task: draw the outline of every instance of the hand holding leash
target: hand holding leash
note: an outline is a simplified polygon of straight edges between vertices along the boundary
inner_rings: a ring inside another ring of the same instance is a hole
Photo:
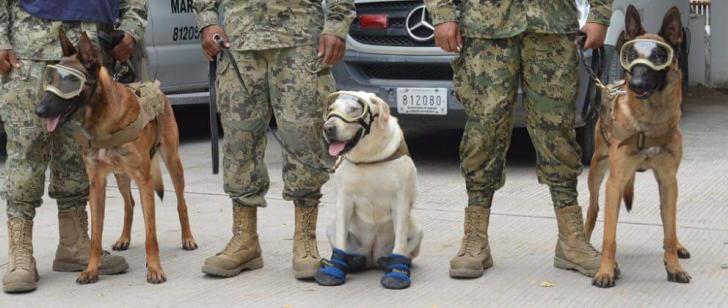
[[[579,32],[585,33],[585,39],[583,45],[584,49],[596,49],[601,47],[604,43],[606,38],[607,26],[597,23],[591,22],[587,22],[582,28]]]
[[[218,123],[218,112],[216,102],[216,86],[217,62],[217,54],[223,49],[229,47],[229,44],[224,36],[218,32],[204,32],[211,27],[203,28],[203,54],[210,60],[209,65],[209,115],[211,142],[211,148],[212,168],[213,174],[219,174],[219,146]],[[208,45],[211,40],[212,46]],[[218,25],[213,27],[221,28]]]
[[[222,48],[228,48],[230,47],[228,39],[223,28],[218,25],[211,25],[206,27],[202,31],[202,38],[201,42],[203,51],[203,55],[210,61],[214,58],[221,52]],[[220,38],[215,39],[216,36]]]

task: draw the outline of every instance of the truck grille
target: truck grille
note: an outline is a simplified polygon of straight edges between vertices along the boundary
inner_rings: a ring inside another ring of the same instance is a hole
[[[359,70],[370,78],[387,79],[427,80],[452,80],[453,76],[453,72],[449,63],[361,63],[356,65]]]
[[[434,39],[422,42],[412,39],[407,32],[406,25],[406,19],[408,14],[418,6],[423,5],[423,1],[392,1],[388,2],[362,3],[356,5],[357,16],[372,14],[384,14],[388,15],[389,27],[386,29],[361,29],[359,26],[359,20],[357,17],[352,23],[349,34],[355,40],[364,44],[383,46],[424,47],[430,47],[435,46]]]

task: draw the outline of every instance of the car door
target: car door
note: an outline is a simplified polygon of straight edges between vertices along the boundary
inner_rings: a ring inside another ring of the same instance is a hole
[[[199,29],[196,24],[195,15],[193,8],[193,0],[156,0],[149,2],[149,20],[145,37],[145,47],[151,63],[150,70],[153,77],[161,81],[163,92],[170,94],[206,91],[208,86],[208,63],[201,52]]]

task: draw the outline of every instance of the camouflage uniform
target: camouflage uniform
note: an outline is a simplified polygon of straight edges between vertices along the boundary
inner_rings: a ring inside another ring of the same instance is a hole
[[[85,31],[95,40],[99,25],[95,23],[64,22],[39,19],[22,10],[17,0],[0,0],[0,49],[11,49],[17,54],[22,66],[13,70],[10,75],[2,77],[0,99],[0,117],[3,121],[8,142],[2,197],[7,201],[7,216],[32,220],[35,214],[35,208],[41,205],[45,179],[45,170],[50,165],[49,195],[57,201],[60,212],[80,207],[85,207],[88,193],[88,181],[81,156],[80,148],[67,128],[62,127],[54,133],[47,133],[46,122],[35,114],[35,108],[43,96],[42,81],[45,66],[60,60],[62,53],[57,31],[62,28],[72,42],[77,42],[81,32]],[[146,0],[121,0],[120,29],[135,37],[137,44],[141,44],[146,20]]]
[[[329,67],[325,66],[317,56],[318,38],[324,32],[345,39],[355,14],[353,0],[327,1],[325,17],[321,1],[270,1],[194,0],[198,24],[201,29],[219,22],[218,11],[225,10],[224,29],[230,40],[230,50],[235,58],[249,93],[245,92],[226,56],[218,67],[217,98],[225,136],[223,144],[224,189],[238,206],[266,206],[264,197],[270,184],[264,161],[266,142],[265,130],[273,114],[276,119],[280,135],[295,154],[295,158],[284,152],[283,177],[285,184],[283,198],[305,206],[316,206],[321,196],[320,188],[328,179],[327,172],[306,167],[299,160],[318,166],[325,156],[322,134],[325,96],[336,89]]]
[[[460,16],[456,16],[456,4],[449,0],[426,0],[435,25],[452,21],[459,22],[464,39],[463,50],[453,62],[454,83],[459,100],[463,105],[468,118],[460,148],[461,166],[465,179],[470,205],[491,207],[493,193],[504,185],[505,160],[513,125],[513,110],[520,79],[525,96],[524,105],[527,115],[527,127],[537,153],[538,175],[539,182],[550,186],[554,206],[561,207],[577,204],[577,178],[581,171],[580,149],[575,136],[575,97],[577,86],[577,48],[568,35],[578,29],[577,8],[573,0],[536,1],[520,0],[487,1],[483,0],[461,1]],[[589,0],[591,7],[588,21],[608,25],[611,12],[611,0]]]

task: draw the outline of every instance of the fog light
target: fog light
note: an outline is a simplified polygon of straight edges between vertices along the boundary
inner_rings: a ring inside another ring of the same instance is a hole
[[[377,15],[361,15],[359,18],[359,24],[360,28],[365,29],[384,29],[388,28],[388,16],[383,14]]]

